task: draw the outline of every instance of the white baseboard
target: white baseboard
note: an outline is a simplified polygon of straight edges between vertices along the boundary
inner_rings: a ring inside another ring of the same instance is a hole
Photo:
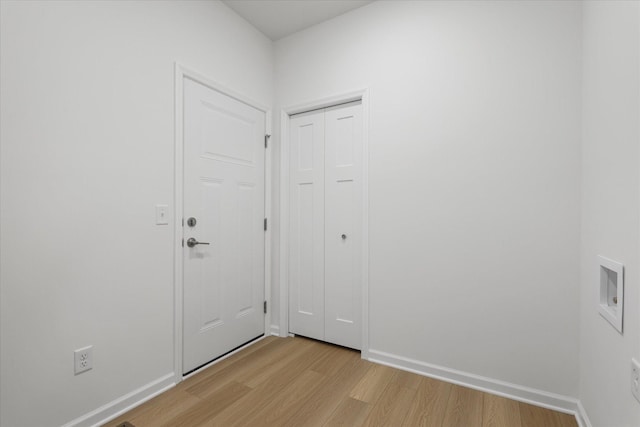
[[[592,427],[592,425],[588,417],[585,409],[580,401],[578,401],[577,406],[578,406],[576,414],[576,417],[579,427]]]
[[[148,400],[169,389],[175,385],[175,373],[170,373],[135,390],[103,406],[64,425],[63,427],[97,427],[111,420]]]
[[[277,325],[272,324],[270,327],[270,332],[272,336],[280,336],[280,327]]]
[[[211,362],[186,376],[178,375],[171,373],[164,376],[138,389],[115,400],[62,426],[64,427],[98,427],[107,422],[136,407],[176,385],[180,381],[201,372],[206,369],[266,338],[266,335],[259,338]],[[278,335],[273,333],[273,325],[272,328],[272,335]]]
[[[561,412],[574,415],[580,427],[592,427],[584,408],[579,400],[569,397],[522,386],[443,367],[376,350],[368,349],[366,360],[478,390]],[[64,425],[63,427],[97,427],[117,417],[174,386],[176,377],[174,373],[170,373]],[[271,334],[279,337],[279,326],[271,325]]]
[[[574,398],[518,385],[427,363],[380,351],[369,349],[367,360],[433,378],[519,401],[561,412],[571,414],[575,416],[580,427],[591,427],[585,412],[578,400]]]

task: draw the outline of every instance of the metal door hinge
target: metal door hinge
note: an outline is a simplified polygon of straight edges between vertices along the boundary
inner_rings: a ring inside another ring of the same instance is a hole
[[[267,218],[264,218],[264,229],[266,232],[267,228]]]
[[[267,301],[265,300],[263,304],[263,309],[265,315],[267,312]]]
[[[265,134],[264,142],[265,144],[265,148],[269,147],[268,146],[268,141],[271,136],[270,134]]]

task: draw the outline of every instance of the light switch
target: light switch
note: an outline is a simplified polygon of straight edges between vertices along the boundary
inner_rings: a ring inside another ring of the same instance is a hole
[[[159,225],[168,225],[168,206],[166,205],[156,205],[156,224]]]

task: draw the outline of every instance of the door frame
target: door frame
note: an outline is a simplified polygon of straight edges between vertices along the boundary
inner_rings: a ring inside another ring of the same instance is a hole
[[[280,283],[279,290],[279,331],[272,332],[284,338],[289,335],[289,254],[290,203],[289,196],[290,174],[289,165],[290,146],[289,135],[291,115],[324,108],[355,101],[361,101],[362,105],[363,125],[363,154],[362,163],[363,169],[362,244],[362,330],[361,355],[362,359],[368,359],[369,355],[369,262],[368,226],[369,216],[368,168],[369,126],[369,111],[370,97],[368,87],[341,94],[312,101],[291,105],[280,110],[280,191],[279,274]]]
[[[182,245],[183,231],[182,221],[184,214],[183,210],[184,196],[183,192],[184,178],[184,140],[183,136],[184,118],[183,114],[184,106],[184,79],[188,78],[265,113],[265,134],[272,135],[272,114],[270,108],[209,78],[202,74],[175,61],[174,110],[174,213],[174,335],[174,371],[175,383],[179,383],[185,378],[182,371],[183,353],[183,249]],[[272,226],[268,226],[265,233],[264,248],[265,261],[264,266],[264,297],[267,302],[267,306],[271,308],[271,257]],[[265,148],[265,216],[270,223],[272,215],[272,166],[271,143]],[[270,335],[271,315],[269,308],[264,318],[264,336]],[[198,369],[203,369],[211,364],[224,358],[224,356]]]

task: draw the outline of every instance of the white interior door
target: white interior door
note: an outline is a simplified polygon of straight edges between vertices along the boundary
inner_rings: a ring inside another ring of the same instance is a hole
[[[361,349],[362,276],[363,154],[363,129],[361,101],[292,116],[290,120],[290,200],[289,311],[289,332],[357,349]]]
[[[184,79],[184,201],[183,298],[184,302],[183,337],[183,373],[186,373],[264,334],[263,302],[264,298],[264,151],[265,113],[257,109],[192,80]],[[190,245],[189,239],[204,243]],[[195,224],[189,223],[188,218],[195,218]]]
[[[325,285],[325,341],[357,349],[361,349],[362,277],[362,238],[363,172],[362,168],[363,146],[361,103],[357,103],[325,109]]]
[[[322,110],[293,116],[290,121],[290,237],[289,306],[290,332],[321,340],[324,340],[324,113]]]

